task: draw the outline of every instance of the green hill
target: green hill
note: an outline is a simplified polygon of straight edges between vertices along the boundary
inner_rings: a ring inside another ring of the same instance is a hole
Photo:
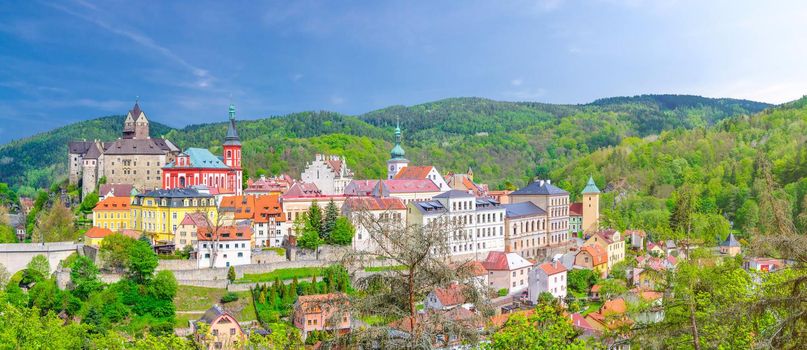
[[[757,232],[778,232],[772,228],[791,220],[792,227],[801,232],[807,232],[807,119],[807,97],[799,100],[753,115],[723,120],[710,127],[664,131],[657,137],[623,139],[618,146],[607,147],[576,159],[552,171],[552,178],[575,193],[583,187],[585,179],[592,174],[599,185],[607,184],[608,191],[601,201],[608,224],[620,228],[643,228],[653,233],[656,239],[689,234],[712,242],[715,236],[724,237],[732,227],[742,238]]]
[[[244,143],[244,166],[249,174],[287,172],[296,177],[314,153],[323,152],[344,155],[359,177],[383,177],[396,119],[400,118],[407,158],[416,164],[433,164],[443,171],[465,171],[470,165],[480,181],[490,183],[494,188],[523,184],[533,176],[547,176],[550,170],[561,168],[569,162],[600,148],[619,144],[624,138],[649,136],[667,130],[696,128],[714,124],[724,119],[759,112],[770,105],[745,100],[713,99],[682,95],[643,95],[599,100],[585,105],[559,105],[536,103],[503,102],[477,98],[454,98],[412,106],[394,106],[357,116],[348,116],[330,112],[306,112],[255,120],[239,121],[239,132]],[[71,139],[115,139],[119,134],[122,117],[107,117],[77,123],[0,146],[0,182],[10,182],[13,186],[44,187],[55,179],[64,178],[66,167],[66,142]],[[163,135],[181,147],[207,147],[218,153],[226,128],[223,123],[204,124],[175,129],[153,123],[152,135]],[[152,111],[150,115],[159,119],[159,113]]]

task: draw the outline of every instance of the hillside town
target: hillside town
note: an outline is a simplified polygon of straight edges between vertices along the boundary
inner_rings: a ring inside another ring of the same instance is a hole
[[[625,327],[664,321],[664,291],[658,283],[702,243],[689,240],[658,240],[643,230],[618,230],[604,225],[601,216],[603,185],[588,177],[584,188],[574,195],[547,179],[537,179],[516,190],[494,190],[476,180],[472,169],[462,172],[409,162],[406,155],[403,130],[397,125],[384,179],[357,179],[344,155],[316,154],[300,174],[277,174],[252,178],[243,177],[242,146],[234,105],[229,106],[225,135],[218,155],[205,148],[189,147],[182,150],[169,140],[151,137],[147,115],[137,102],[127,114],[118,140],[69,141],[67,158],[69,184],[81,189],[82,197],[97,195],[98,199],[87,216],[88,227],[79,241],[47,243],[31,236],[23,224],[15,226],[21,243],[0,245],[0,262],[13,274],[23,271],[36,256],[44,255],[61,288],[69,287],[71,272],[61,261],[77,253],[104,267],[105,251],[121,238],[147,242],[160,261],[155,270],[172,272],[180,288],[213,288],[247,294],[255,310],[255,319],[241,320],[225,300],[208,304],[207,309],[173,328],[177,336],[189,336],[210,349],[233,348],[255,334],[268,334],[280,323],[298,329],[300,341],[311,346],[349,335],[370,325],[384,325],[392,338],[407,339],[423,324],[438,320],[468,324],[483,343],[514,316],[530,317],[539,305],[553,305],[575,331],[574,337],[618,350],[632,347]],[[353,284],[376,275],[415,273],[398,255],[407,255],[410,249],[456,270],[453,277],[431,285],[411,303],[415,316],[376,315],[357,309]],[[733,234],[719,238],[709,265],[742,256],[745,270],[765,272],[785,268],[787,260],[742,255],[743,246]],[[460,349],[464,338],[439,332],[430,336],[431,347]],[[106,283],[126,278],[119,269],[106,268],[102,277]],[[417,246],[406,235],[417,235]]]

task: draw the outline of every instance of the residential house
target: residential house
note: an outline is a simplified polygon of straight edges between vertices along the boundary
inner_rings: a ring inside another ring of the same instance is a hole
[[[448,287],[442,288],[436,288],[428,294],[424,302],[424,307],[427,309],[442,310],[446,311],[458,307],[463,307],[467,309],[473,309],[474,305],[470,303],[466,304],[465,286],[456,283],[452,283]]]
[[[594,233],[586,240],[585,245],[597,245],[603,248],[608,253],[608,271],[616,264],[625,259],[625,243],[623,238],[619,231],[612,229],[608,229],[606,230],[601,230]]]
[[[87,230],[84,235],[85,239],[84,243],[86,245],[98,248],[102,240],[109,235],[114,234],[110,229],[94,226]]]
[[[770,258],[756,257],[751,257],[749,258],[745,258],[743,265],[744,269],[751,271],[768,272],[772,272],[780,270],[786,266],[785,261],[781,259]]]
[[[548,246],[549,240],[547,225],[549,219],[545,211],[531,202],[522,202],[502,205],[506,209],[505,222],[505,251],[517,253],[526,258],[533,258],[545,255],[544,248]]]
[[[663,248],[666,255],[678,256],[679,252],[679,250],[674,240],[667,240],[662,243],[664,243],[664,247]]]
[[[342,207],[342,215],[348,218],[351,222],[356,230],[352,243],[353,248],[357,251],[370,252],[375,252],[379,248],[376,240],[372,237],[368,227],[394,232],[401,229],[405,226],[407,209],[402,200],[398,198],[386,197],[387,198],[371,197],[349,197],[345,201]]]
[[[537,303],[538,298],[541,293],[546,292],[550,293],[554,297],[558,299],[564,299],[567,294],[567,269],[559,261],[553,262],[546,262],[539,265],[535,268],[529,271],[529,287],[528,294],[529,300],[533,303]]]
[[[358,196],[363,197],[368,196],[372,196],[373,190],[376,186],[380,180],[355,180],[355,179],[346,186],[345,191],[345,196]]]
[[[232,315],[224,311],[217,305],[215,305],[207,310],[200,319],[192,323],[192,332],[197,336],[197,341],[208,340],[207,349],[234,349],[237,342],[243,342],[247,339],[247,335],[242,328],[236,318]],[[207,334],[197,334],[201,324],[207,325]]]
[[[282,247],[287,242],[291,229],[291,223],[287,219],[279,195],[275,194],[267,194],[265,195],[257,195],[255,198],[255,204],[254,215],[252,220],[253,238],[256,247]]]
[[[515,253],[507,253],[500,251],[493,251],[488,253],[487,257],[481,264],[488,270],[490,287],[495,290],[507,289],[510,295],[516,294],[528,288],[529,272],[534,264]]]
[[[323,195],[339,195],[344,194],[345,188],[353,179],[354,174],[347,166],[346,161],[344,156],[341,157],[333,155],[316,154],[314,161],[308,164],[305,169],[301,174],[301,181],[307,183],[313,183],[321,190]]]
[[[485,198],[477,198],[466,191],[452,190],[435,196],[433,200],[412,202],[408,204],[407,220],[409,225],[423,226],[427,229],[441,229],[450,231],[447,249],[451,259],[457,261],[465,259],[479,260],[490,252],[504,250],[504,219],[505,209],[495,201]]]
[[[721,254],[727,255],[733,257],[741,253],[741,246],[739,242],[731,232],[726,239],[719,244],[719,250]]]
[[[270,195],[268,194],[281,195],[284,193],[290,188],[294,181],[291,177],[285,174],[268,178],[262,174],[257,180],[248,179],[247,183],[247,187],[244,191],[245,194],[250,195]]]
[[[325,195],[314,183],[295,182],[286,193],[281,196],[280,200],[287,222],[286,230],[287,236],[295,235],[293,222],[299,217],[307,213],[315,203],[323,209],[332,199],[339,210],[347,198],[344,194],[334,195]]]
[[[94,216],[92,218],[94,227],[100,227],[109,229],[113,231],[118,231],[131,228],[130,208],[131,198],[127,196],[123,197],[108,197],[98,202],[92,211]]]
[[[448,191],[450,188],[443,177],[434,166],[413,166],[409,165],[402,168],[393,178],[397,180],[420,180],[427,179],[432,181],[440,191]]]
[[[626,297],[626,301],[630,304],[635,305],[637,310],[631,317],[632,320],[639,324],[649,324],[661,322],[664,318],[664,309],[662,305],[663,299],[663,293],[645,289],[637,288],[633,288]]]
[[[99,198],[104,199],[111,197],[132,197],[139,193],[132,184],[108,183],[100,185],[98,190]]]
[[[596,271],[601,277],[605,277],[608,272],[608,256],[606,251],[600,245],[593,245],[589,246],[582,246],[575,257],[575,266],[578,266]]]
[[[343,293],[331,293],[329,294],[324,294],[300,296],[295,303],[293,309],[293,323],[301,332],[304,340],[311,331],[333,331],[345,333],[351,329],[351,317],[348,298]]]
[[[509,194],[510,203],[531,202],[548,213],[547,231],[548,231],[550,245],[557,245],[566,243],[570,237],[569,232],[569,193],[551,184],[551,180],[537,180],[520,189]]]
[[[460,174],[448,173],[446,176],[446,182],[450,189],[468,191],[478,197],[488,197],[489,195],[488,184],[480,184],[473,181],[473,171],[469,168],[467,174]]]
[[[196,247],[197,245],[199,228],[208,227],[212,224],[208,221],[207,216],[199,212],[194,213],[187,213],[177,228],[174,237],[174,241],[175,249],[180,250],[187,246]]]
[[[646,251],[650,254],[652,255],[661,256],[665,254],[665,251],[662,245],[652,242],[648,240],[646,247]]]
[[[625,230],[622,236],[630,241],[630,247],[635,250],[640,250],[644,249],[644,241],[646,237],[645,231],[641,230]]]
[[[232,226],[210,227],[199,227],[197,234],[197,268],[224,267],[244,265],[251,263],[251,239],[252,233],[250,225],[230,225]]]
[[[623,326],[633,324],[633,321],[627,316],[627,304],[623,298],[618,298],[606,301],[598,311],[589,313],[585,318],[589,325],[598,331],[613,331]]]

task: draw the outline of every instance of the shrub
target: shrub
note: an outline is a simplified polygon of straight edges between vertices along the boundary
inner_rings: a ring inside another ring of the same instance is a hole
[[[235,301],[237,301],[239,298],[237,294],[233,292],[229,292],[222,296],[221,301],[223,303],[227,303]]]
[[[509,291],[507,288],[503,288],[499,290],[498,291],[498,296],[503,297],[508,295]]]

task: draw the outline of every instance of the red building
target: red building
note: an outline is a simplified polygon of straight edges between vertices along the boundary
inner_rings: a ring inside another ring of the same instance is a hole
[[[223,147],[223,157],[216,157],[209,150],[200,148],[188,148],[177,156],[176,161],[169,164],[163,168],[162,181],[162,189],[181,188],[198,185],[205,185],[219,193],[240,195],[242,190],[241,145],[235,123],[235,106],[229,105],[229,124]]]

